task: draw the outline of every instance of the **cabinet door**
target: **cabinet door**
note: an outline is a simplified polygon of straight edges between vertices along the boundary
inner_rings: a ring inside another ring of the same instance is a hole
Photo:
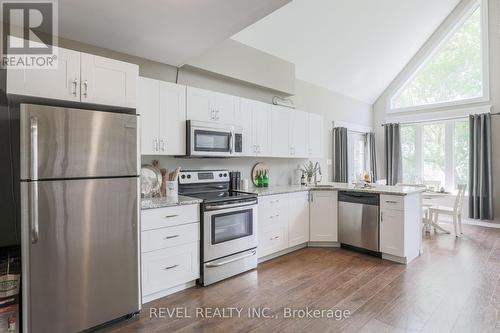
[[[307,135],[307,113],[302,111],[294,110],[289,113],[290,114],[289,137],[291,152],[291,157],[307,157],[307,144],[308,140]]]
[[[380,251],[383,253],[394,255],[394,256],[405,257],[404,248],[404,212],[396,210],[381,209],[380,216]]]
[[[324,142],[323,129],[323,117],[317,114],[309,113],[308,116],[308,156],[315,158],[323,158],[324,154],[324,150],[323,146]]]
[[[82,102],[125,107],[136,108],[136,89],[138,78],[138,67],[137,65],[85,53],[81,53],[81,84],[80,89]]]
[[[159,127],[160,149],[162,154],[169,155],[184,155],[186,152],[186,86],[161,81],[159,85]]]
[[[298,192],[296,193],[289,193],[289,213],[288,228],[289,238],[288,236],[289,243],[289,247],[305,243],[309,241],[309,192]]]
[[[271,140],[270,138],[271,146],[271,155],[274,157],[288,157],[291,153],[289,142],[289,117],[290,109],[285,107],[279,106],[272,106],[270,119],[271,117]]]
[[[153,155],[159,153],[159,81],[152,79],[139,77],[138,89],[137,112],[140,116],[141,130],[141,154],[146,155]]]
[[[187,87],[187,120],[206,121],[215,121],[215,102],[213,97],[213,93],[207,90],[196,88],[191,87]]]
[[[229,124],[234,124],[235,120],[235,115],[237,110],[238,102],[238,98],[234,96],[220,93],[213,93],[215,101],[215,121],[222,123]]]
[[[13,94],[71,101],[80,101],[80,52],[58,48],[58,67],[55,69],[11,69],[7,70],[7,93]]]
[[[256,154],[260,156],[268,156],[271,154],[270,145],[270,119],[271,105],[266,103],[258,102],[254,102],[253,117],[253,123],[254,143],[256,147]]]
[[[243,138],[242,151],[241,156],[255,156],[256,152],[255,146],[253,140],[253,109],[254,101],[248,99],[240,98],[240,105],[236,113],[236,124],[240,126],[242,130],[242,140]]]
[[[337,191],[310,191],[310,241],[321,241],[338,242],[338,231],[337,214],[338,208]]]

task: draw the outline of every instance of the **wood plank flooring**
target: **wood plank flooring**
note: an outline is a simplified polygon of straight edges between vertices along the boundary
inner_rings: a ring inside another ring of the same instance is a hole
[[[500,332],[500,230],[464,225],[464,237],[457,239],[453,236],[437,233],[424,235],[424,254],[408,266],[397,264],[341,249],[315,248],[303,249],[259,265],[258,269],[205,288],[195,287],[146,304],[139,317],[102,331],[115,333],[156,332],[364,332]],[[349,310],[350,316],[341,320],[333,318],[283,318],[286,307],[294,309]],[[196,317],[196,308],[206,309],[228,307],[243,308],[241,317],[205,319]],[[166,308],[171,310],[177,307],[186,308],[192,318],[150,318],[150,309]],[[251,318],[247,314],[248,308],[270,308],[266,313],[276,317],[264,319]]]

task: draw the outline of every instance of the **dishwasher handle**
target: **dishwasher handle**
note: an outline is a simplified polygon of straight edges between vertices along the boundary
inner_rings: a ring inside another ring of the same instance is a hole
[[[380,204],[380,195],[377,193],[372,193],[350,192],[345,192],[341,191],[338,195],[338,201],[341,202],[347,202],[361,204],[377,206],[381,205]]]

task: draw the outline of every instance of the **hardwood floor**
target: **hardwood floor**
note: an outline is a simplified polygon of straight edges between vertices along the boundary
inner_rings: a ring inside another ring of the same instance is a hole
[[[145,305],[139,318],[105,330],[112,333],[149,332],[364,332],[500,332],[500,229],[491,229],[474,226],[464,226],[465,237],[457,239],[450,235],[432,233],[424,236],[424,254],[408,266],[397,264],[341,249],[307,248],[259,265],[258,269],[205,288],[198,287],[189,289]],[[338,321],[332,318],[284,318],[284,312],[287,307],[294,309],[349,310],[350,317]],[[216,308],[228,307],[243,308],[240,318],[196,318],[196,308]],[[150,309],[166,308],[170,310],[177,307],[186,308],[192,318],[150,318]],[[247,314],[247,308],[270,308],[269,312],[278,317],[265,319],[250,318]]]

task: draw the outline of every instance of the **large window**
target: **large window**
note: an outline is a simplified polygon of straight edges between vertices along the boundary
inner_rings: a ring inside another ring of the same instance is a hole
[[[348,133],[348,158],[349,178],[349,182],[355,181],[357,179],[363,174],[366,169],[366,136],[361,133],[350,131]]]
[[[467,119],[453,120],[429,123],[402,125],[401,130],[402,157],[403,171],[403,182],[411,184],[426,184],[438,188],[444,187],[446,190],[454,191],[459,184],[467,184],[468,180],[469,145],[469,123]]]
[[[467,12],[446,37],[416,71],[396,93],[391,100],[391,110],[403,109],[410,110],[410,109],[476,101],[487,97],[487,74],[482,62],[487,63],[486,50],[482,44],[484,39],[482,27],[486,25],[486,16],[482,11],[479,1]],[[426,166],[435,177],[443,177],[437,174],[440,166],[436,165],[439,161],[432,161]],[[426,129],[425,136],[441,135],[442,130],[437,127]],[[434,149],[440,149],[437,145]]]

